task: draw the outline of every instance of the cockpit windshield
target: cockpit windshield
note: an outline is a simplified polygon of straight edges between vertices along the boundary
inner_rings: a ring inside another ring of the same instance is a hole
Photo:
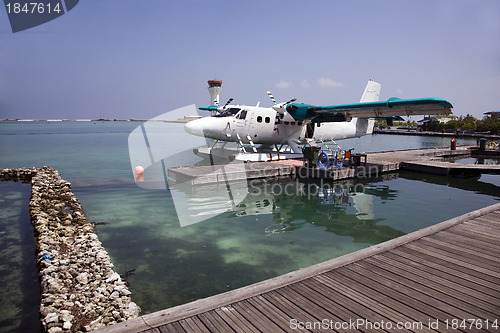
[[[237,119],[245,120],[244,119],[246,118],[247,110],[240,110],[242,111],[238,113],[235,117]]]
[[[238,113],[241,109],[239,108],[229,108],[223,111],[223,112],[216,115],[213,116],[215,117],[224,117],[233,116]]]

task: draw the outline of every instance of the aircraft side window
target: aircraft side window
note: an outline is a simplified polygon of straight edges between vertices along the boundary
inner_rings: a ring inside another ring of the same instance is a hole
[[[298,126],[301,126],[302,124],[302,122],[298,122]]]
[[[287,125],[290,123],[287,121],[285,121],[284,124]]]
[[[266,123],[270,123],[270,117],[265,117],[265,121]]]
[[[262,116],[258,116],[257,118],[257,122],[260,123],[262,122]]]
[[[295,122],[291,122],[291,125],[295,125]]]

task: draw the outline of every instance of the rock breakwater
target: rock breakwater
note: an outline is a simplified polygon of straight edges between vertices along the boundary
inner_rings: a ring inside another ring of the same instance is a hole
[[[130,292],[118,273],[114,271],[114,267],[107,253],[95,233],[95,226],[86,219],[80,203],[71,190],[71,184],[63,179],[56,170],[46,167],[39,169],[0,169],[0,180],[16,180],[31,183],[30,215],[37,239],[37,262],[41,286],[41,300],[40,311],[42,323],[46,331],[51,333],[69,331],[89,331],[139,316],[140,309],[130,298]]]

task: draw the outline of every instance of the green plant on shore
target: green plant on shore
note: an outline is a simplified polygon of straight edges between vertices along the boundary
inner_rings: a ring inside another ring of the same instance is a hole
[[[479,120],[472,116],[468,114],[469,115],[457,117],[459,118],[444,123],[432,122],[427,128],[428,131],[434,131],[438,132],[445,131],[459,131],[482,132],[488,132],[491,134],[500,134],[500,120],[489,117]]]

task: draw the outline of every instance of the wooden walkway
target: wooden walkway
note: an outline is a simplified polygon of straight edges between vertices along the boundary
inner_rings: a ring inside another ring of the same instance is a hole
[[[307,268],[229,292],[147,315],[99,330],[103,332],[308,332],[338,331],[385,332],[407,331],[412,332],[473,332],[477,331],[500,332],[500,203],[464,215],[375,246]]]
[[[399,169],[442,175],[477,175],[485,173],[488,174],[500,174],[500,165],[476,164],[465,164],[445,161],[446,158],[471,157],[472,152],[482,154],[477,149],[473,150],[474,146],[463,146],[453,150],[438,148],[422,149],[387,152],[370,153],[368,156],[370,162],[378,164],[393,163],[397,164]],[[488,152],[493,154],[493,150]]]
[[[280,177],[317,178],[331,179],[335,180],[342,179],[376,176],[382,173],[396,171],[401,169],[441,175],[451,175],[465,177],[484,173],[493,174],[500,174],[500,165],[465,164],[448,162],[443,159],[447,158],[470,157],[473,146],[463,146],[453,150],[445,148],[434,148],[406,150],[372,153],[368,154],[367,159],[369,163],[365,163],[356,167],[346,167],[339,169],[322,170],[317,168],[304,168],[302,160],[286,160],[266,162],[245,163],[241,162],[222,165],[196,166],[183,166],[168,168],[168,177],[178,183],[184,183],[194,185],[223,183],[229,181],[236,181]]]

